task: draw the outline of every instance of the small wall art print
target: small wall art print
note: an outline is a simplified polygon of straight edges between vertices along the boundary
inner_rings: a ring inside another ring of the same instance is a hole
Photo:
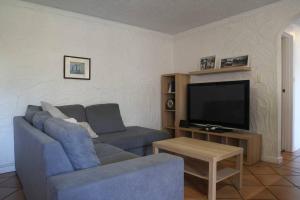
[[[67,79],[73,79],[90,80],[91,72],[91,59],[89,58],[80,57],[70,56],[64,56],[64,78]]]
[[[230,58],[227,58],[221,59],[221,68],[234,67],[248,66],[249,64],[249,62],[248,55],[244,56],[242,56]]]

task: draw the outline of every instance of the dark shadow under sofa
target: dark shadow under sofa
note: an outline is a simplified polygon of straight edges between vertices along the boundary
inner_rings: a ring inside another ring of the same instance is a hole
[[[28,200],[102,200],[106,199],[127,200],[141,199],[146,200],[154,199],[161,200],[179,200],[183,199],[183,160],[175,156],[167,154],[150,155],[152,152],[152,142],[170,138],[169,134],[162,131],[136,126],[125,127],[122,120],[119,109],[118,104],[99,104],[86,107],[79,105],[58,106],[57,108],[66,115],[80,122],[84,121],[89,123],[92,128],[100,137],[93,139],[95,151],[102,165],[82,170],[73,170],[71,165],[65,152],[61,144],[39,129],[32,125],[31,121],[34,114],[42,109],[38,106],[29,106],[25,117],[14,117],[14,124],[15,156],[16,171],[23,186],[24,192]]]

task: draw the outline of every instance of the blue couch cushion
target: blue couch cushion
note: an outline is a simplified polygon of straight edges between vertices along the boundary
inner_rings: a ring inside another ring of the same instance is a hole
[[[166,132],[142,127],[135,126],[131,126],[126,128],[126,131],[113,133],[109,134],[105,134],[99,135],[99,137],[93,140],[94,143],[98,143],[101,142],[113,145],[122,149],[127,150],[145,146],[152,145],[152,142],[171,138],[170,134]]]
[[[33,117],[32,122],[33,126],[42,131],[44,131],[44,124],[47,119],[51,117],[53,117],[46,111],[38,111],[40,112],[36,112]]]
[[[87,132],[87,130],[76,124],[70,123],[58,118],[50,118],[46,120],[44,127],[47,134],[51,137],[60,142],[75,170],[79,170],[87,168],[94,167],[101,164],[96,154],[93,143]]]
[[[28,105],[27,108],[25,115],[25,119],[30,123],[32,124],[32,120],[35,113],[43,110],[40,108],[42,107],[33,105]]]
[[[66,115],[71,118],[75,118],[78,122],[85,122],[87,121],[86,117],[85,110],[84,106],[77,104],[73,105],[69,105],[61,106],[57,106],[58,109]]]
[[[137,158],[138,158],[138,156],[132,153],[124,151],[122,151],[122,152],[114,154],[110,156],[103,157],[101,161],[103,165],[110,164],[123,161],[132,159]]]
[[[122,120],[118,104],[97,104],[99,105],[94,105],[86,107],[86,113],[87,119],[90,125],[95,132],[99,135],[103,134],[104,133],[110,133],[120,131],[125,131],[126,129]]]
[[[143,156],[152,155],[153,153],[153,149],[152,144],[150,145],[136,148],[128,149],[126,151],[134,154],[139,156]]]
[[[95,144],[95,147],[96,153],[101,162],[102,165],[109,164],[126,160],[133,159],[138,157],[140,157],[136,155],[118,148],[111,145],[102,143],[97,143],[99,144]]]

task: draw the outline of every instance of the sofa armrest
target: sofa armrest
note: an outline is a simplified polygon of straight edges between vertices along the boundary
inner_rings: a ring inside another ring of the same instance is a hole
[[[60,175],[49,177],[47,187],[47,199],[50,200],[142,200],[182,200],[184,192],[184,166],[183,159],[169,154],[158,154],[124,161],[97,167]]]

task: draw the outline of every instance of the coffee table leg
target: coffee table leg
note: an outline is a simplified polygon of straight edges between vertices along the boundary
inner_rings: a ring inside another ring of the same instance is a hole
[[[154,154],[158,154],[159,152],[159,148],[158,148],[155,146],[153,146],[153,152]]]
[[[242,153],[237,156],[236,157],[236,170],[237,168],[240,172],[240,173],[234,176],[233,179],[233,183],[237,189],[240,189],[242,186],[242,182],[243,166],[243,153]]]
[[[209,164],[209,171],[208,188],[208,200],[215,200],[216,198],[216,187],[217,171],[217,162],[215,161],[210,161]]]

